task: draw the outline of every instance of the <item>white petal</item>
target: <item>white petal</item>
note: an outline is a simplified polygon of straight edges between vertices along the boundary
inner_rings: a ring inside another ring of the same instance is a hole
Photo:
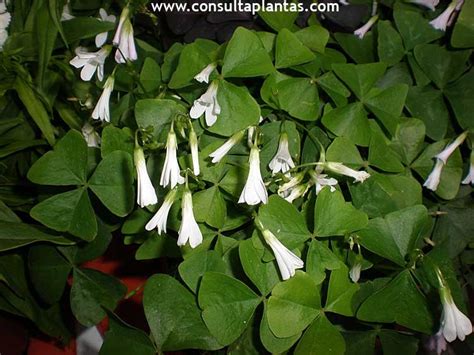
[[[95,39],[95,43],[96,47],[100,48],[107,41],[108,33],[109,32],[103,32],[96,35]]]

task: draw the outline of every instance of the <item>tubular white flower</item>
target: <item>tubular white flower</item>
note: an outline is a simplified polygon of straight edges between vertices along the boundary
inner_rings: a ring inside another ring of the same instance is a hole
[[[375,15],[371,17],[368,22],[361,27],[354,31],[354,35],[356,35],[359,39],[363,39],[367,32],[368,32],[378,19],[379,18],[378,15]]]
[[[439,0],[410,0],[409,2],[413,4],[419,5],[428,8],[433,11],[434,11],[436,7],[439,3]]]
[[[324,167],[331,171],[336,173],[354,178],[354,182],[363,182],[370,177],[370,174],[364,171],[357,171],[346,166],[341,163],[335,162],[328,162],[324,164]]]
[[[336,190],[334,186],[338,184],[338,181],[334,178],[327,178],[327,174],[322,174],[317,171],[312,171],[310,172],[311,176],[316,188],[316,193],[317,195],[321,191],[324,186],[328,186],[330,187],[330,191],[333,192]]]
[[[177,140],[176,135],[172,128],[168,134],[166,146],[166,155],[164,165],[161,176],[160,181],[161,186],[165,187],[169,184],[172,189],[178,184],[182,184],[186,181],[180,174],[180,169],[179,164],[177,158]]]
[[[248,177],[245,185],[239,199],[238,203],[246,203],[249,205],[255,205],[261,202],[265,204],[268,202],[268,196],[266,188],[261,175],[260,169],[260,165],[259,150],[257,146],[253,146],[251,149],[249,159],[249,165],[250,165]]]
[[[362,264],[358,261],[356,261],[349,271],[349,275],[352,281],[352,282],[357,283],[360,278],[361,271],[362,267]]]
[[[11,21],[11,15],[7,10],[6,6],[4,3],[0,3],[0,29],[6,29],[9,25]]]
[[[110,122],[110,112],[109,105],[110,97],[114,87],[114,76],[112,75],[107,78],[105,83],[103,91],[100,97],[92,114],[92,118],[96,119],[100,119],[102,121]]]
[[[244,133],[243,131],[239,131],[232,136],[223,144],[217,149],[208,156],[212,158],[212,163],[218,163],[243,137]]]
[[[471,153],[469,170],[467,175],[463,181],[462,180],[462,184],[474,184],[474,149]]]
[[[441,323],[441,328],[444,338],[449,342],[451,342],[458,338],[463,342],[467,335],[471,334],[473,330],[471,322],[468,317],[461,312],[457,307],[451,295],[449,288],[442,286],[439,291],[443,309]]]
[[[182,199],[182,220],[181,225],[179,230],[179,234],[177,244],[179,246],[183,246],[189,241],[191,248],[194,248],[201,244],[203,239],[202,234],[196,221],[194,217],[193,210],[193,205],[191,193],[187,187],[184,191]]]
[[[101,139],[99,135],[92,125],[90,125],[87,121],[83,126],[81,130],[84,138],[87,143],[87,146],[96,148],[100,146]]]
[[[194,175],[198,176],[200,173],[199,157],[198,150],[198,141],[197,136],[194,130],[190,131],[189,139],[189,143],[191,152],[193,168]]]
[[[467,134],[467,131],[460,135],[451,143],[447,145],[443,151],[436,155],[436,158],[442,160],[444,164],[447,164],[447,161],[454,151],[463,143],[466,138],[468,133]]]
[[[147,206],[156,204],[158,200],[157,199],[156,193],[147,171],[146,162],[143,150],[141,147],[137,146],[134,151],[134,162],[137,174],[137,204],[142,208]]]
[[[70,1],[67,1],[67,2],[63,7],[61,16],[60,21],[67,21],[75,18],[76,17],[71,14],[70,5]]]
[[[301,183],[305,175],[305,172],[300,172],[291,177],[289,181],[281,185],[278,189],[278,195],[284,198],[288,197],[291,193],[291,192],[295,187]]]
[[[427,348],[432,352],[436,353],[437,355],[441,355],[447,348],[447,343],[443,335],[442,330],[441,328],[436,334],[430,336],[426,345]]]
[[[113,44],[118,47],[118,48],[115,54],[115,59],[117,63],[126,63],[127,60],[132,61],[136,60],[138,58],[135,45],[133,27],[131,23],[129,18],[130,14],[128,7],[126,7],[122,11],[117,29],[113,40]]]
[[[436,18],[430,22],[430,25],[434,28],[442,31],[446,31],[449,21],[453,13],[456,9],[457,4],[459,0],[453,0],[445,10]]]
[[[115,23],[116,21],[116,16],[114,15],[108,15],[105,9],[101,8],[100,7],[99,13],[100,19],[102,22],[106,22]],[[106,32],[103,32],[96,35],[95,40],[96,47],[100,48],[103,44],[104,45],[107,40],[108,34],[107,30]]]
[[[288,141],[288,137],[285,132],[280,135],[279,144],[277,152],[269,164],[269,168],[272,170],[272,174],[275,174],[279,172],[285,173],[292,168],[296,167],[289,151]]]
[[[199,98],[195,100],[189,114],[191,118],[196,119],[200,117],[205,113],[205,119],[207,126],[212,126],[216,121],[221,111],[220,105],[217,100],[217,96],[218,82],[214,80],[209,86],[206,92]]]
[[[86,48],[82,47],[78,47],[75,51],[76,55],[69,63],[76,68],[82,68],[81,73],[81,79],[85,81],[90,81],[97,70],[97,76],[100,81],[104,80],[103,79],[104,73],[104,64],[106,59],[110,53],[112,48],[111,46],[105,46],[96,52],[88,52]]]
[[[210,63],[212,64],[207,65],[203,70],[194,77],[195,80],[201,83],[205,82],[206,84],[207,82],[208,84],[210,75],[216,67],[216,64],[214,63]]]
[[[300,269],[304,267],[304,262],[297,256],[283,245],[278,239],[271,231],[267,230],[263,230],[262,233],[265,240],[272,250],[275,256],[281,275],[283,280],[287,280],[291,277],[295,275],[296,269]]]
[[[287,201],[291,203],[298,198],[302,196],[309,190],[310,184],[307,184],[303,185],[298,185],[294,187],[287,191],[288,192],[284,198]]]
[[[423,186],[433,191],[436,191],[439,185],[440,181],[441,175],[444,165],[443,161],[440,159],[436,159],[436,162],[434,167],[432,171],[424,183]]]
[[[161,235],[164,231],[166,234],[167,221],[170,210],[176,198],[177,192],[177,187],[169,191],[165,197],[164,201],[161,207],[145,226],[146,231],[150,231],[157,227],[158,234]]]

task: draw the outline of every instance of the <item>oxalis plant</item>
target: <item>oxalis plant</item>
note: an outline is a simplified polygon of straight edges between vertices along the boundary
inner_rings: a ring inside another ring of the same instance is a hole
[[[265,32],[238,27],[228,42],[221,45],[203,38],[188,44],[176,43],[164,52],[157,39],[135,20],[142,16],[156,22],[145,1],[124,2],[16,0],[0,4],[1,172],[0,203],[0,310],[31,320],[40,331],[65,342],[71,337],[69,309],[80,324],[92,327],[108,315],[110,325],[100,354],[150,354],[192,349],[240,354],[269,353],[321,354],[414,354],[423,347],[439,354],[453,344],[463,353],[473,352],[466,338],[472,331],[467,302],[472,279],[474,223],[473,184],[474,73],[471,56],[474,45],[474,1],[339,1],[343,12],[355,4],[368,4],[367,22],[352,33],[329,32],[313,13],[304,28],[294,24],[297,13],[260,13]],[[139,291],[150,332],[131,327],[113,313],[121,299],[131,296],[115,277],[80,265],[105,253],[112,238],[121,241],[137,260],[161,259],[167,273],[156,272]]]

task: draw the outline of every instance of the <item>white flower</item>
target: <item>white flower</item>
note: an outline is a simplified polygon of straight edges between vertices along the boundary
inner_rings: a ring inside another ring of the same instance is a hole
[[[378,19],[378,15],[375,15],[371,17],[368,22],[361,27],[354,31],[354,35],[355,35],[360,38],[358,39],[363,39],[366,33],[368,32]]]
[[[112,48],[111,46],[105,46],[97,52],[88,52],[86,48],[82,47],[78,47],[75,51],[76,55],[69,63],[76,68],[82,68],[81,73],[81,79],[85,81],[90,81],[96,71],[97,71],[97,76],[100,81],[104,80],[103,79],[104,73],[104,64],[106,59],[110,53]]]
[[[436,334],[430,336],[426,345],[428,350],[437,354],[437,355],[441,355],[447,348],[447,343],[443,335],[442,330],[441,328]]]
[[[453,13],[456,9],[457,4],[458,0],[453,0],[447,8],[436,18],[430,22],[430,25],[434,28],[442,31],[446,31],[447,26],[450,19]]]
[[[210,75],[216,67],[216,64],[214,63],[210,63],[212,64],[207,65],[203,70],[194,77],[195,80],[201,83],[205,82],[206,83],[210,82],[209,81],[209,77]]]
[[[110,112],[109,105],[110,97],[114,87],[114,76],[112,75],[107,78],[105,83],[103,91],[100,97],[92,114],[92,118],[96,119],[100,119],[102,121],[110,122]]]
[[[471,334],[473,330],[471,322],[468,317],[461,312],[457,307],[451,295],[449,288],[442,286],[439,291],[443,308],[441,323],[441,328],[443,335],[448,342],[451,342],[458,338],[463,342],[467,335]]]
[[[411,0],[408,2],[415,4],[423,6],[430,9],[430,10],[434,11],[436,7],[439,3],[439,0]]]
[[[161,176],[160,181],[160,186],[166,187],[169,183],[171,188],[173,188],[178,184],[182,184],[186,181],[180,174],[180,169],[179,164],[177,158],[177,139],[175,134],[172,128],[168,134],[166,146],[166,155],[164,165]]]
[[[0,29],[5,29],[9,26],[11,19],[11,14],[8,12],[6,7],[5,4],[1,3],[0,4]]]
[[[194,248],[202,243],[202,234],[196,221],[194,217],[193,210],[193,205],[191,192],[186,188],[184,191],[182,199],[182,220],[181,225],[179,230],[179,234],[177,244],[179,246],[183,246],[189,241],[191,248]]]
[[[62,12],[60,21],[66,21],[76,18],[71,13],[69,1],[67,1],[67,2],[64,6]]]
[[[100,18],[101,21],[115,23],[116,19],[116,15],[108,15],[105,9],[101,8],[100,8],[99,12]],[[107,40],[108,34],[108,32],[103,32],[96,35],[95,40],[96,47],[100,48],[103,44],[104,45]]]
[[[275,256],[281,275],[283,280],[286,280],[295,275],[296,269],[304,268],[304,262],[297,256],[283,245],[278,239],[271,231],[267,230],[263,230],[262,233],[264,238],[266,242],[271,248]]]
[[[146,231],[150,231],[157,227],[158,233],[161,235],[164,231],[166,234],[166,228],[168,216],[170,210],[175,200],[177,193],[177,187],[169,191],[165,197],[164,201],[161,207],[145,226]]]
[[[435,156],[437,158],[443,161],[444,164],[447,164],[447,160],[458,147],[463,143],[467,136],[467,131],[460,135],[451,143],[446,146],[445,149]]]
[[[324,167],[333,172],[354,178],[354,182],[363,182],[370,177],[370,174],[364,171],[357,171],[346,166],[341,163],[335,162],[328,162],[324,164]]]
[[[218,163],[232,148],[233,147],[243,138],[244,132],[240,131],[236,133],[231,137],[222,145],[217,149],[209,155],[212,159],[212,163]]]
[[[92,125],[90,125],[87,121],[83,126],[81,130],[84,138],[87,143],[87,146],[96,148],[100,146],[101,139],[99,135]]]
[[[349,275],[352,281],[352,282],[357,283],[360,278],[360,277],[362,266],[361,262],[357,261],[356,261],[349,271]]]
[[[3,50],[3,47],[5,43],[8,38],[8,32],[4,29],[0,29],[0,51]]]
[[[308,190],[311,185],[309,184],[305,184],[307,185],[298,185],[292,188],[288,191],[289,193],[283,198],[287,201],[291,203],[298,198],[304,195]]]
[[[474,149],[471,153],[470,163],[469,170],[468,174],[462,182],[462,184],[474,184]]]
[[[322,174],[316,171],[312,171],[310,172],[312,180],[315,184],[316,189],[316,193],[317,195],[321,191],[324,186],[328,186],[330,187],[330,191],[333,192],[336,190],[334,186],[338,184],[338,181],[334,178],[327,178],[327,174]]]
[[[440,182],[441,173],[444,166],[444,162],[440,159],[436,159],[436,162],[434,167],[432,171],[424,183],[423,186],[433,191],[436,191]]]
[[[113,39],[113,44],[118,47],[115,55],[115,59],[117,63],[126,63],[127,60],[132,61],[136,60],[138,58],[135,45],[133,27],[130,21],[129,15],[130,15],[128,7],[126,7],[122,11],[117,29],[115,35]]]
[[[137,174],[137,204],[142,208],[147,206],[157,204],[157,198],[156,193],[147,171],[146,162],[143,150],[141,147],[137,146],[134,151],[134,162]]]
[[[197,136],[193,128],[190,132],[189,139],[189,143],[191,152],[193,168],[194,175],[198,176],[200,173],[199,159],[198,148],[198,141]]]
[[[278,189],[278,195],[279,195],[284,198],[288,197],[291,193],[291,192],[295,187],[301,183],[305,175],[305,172],[300,172],[296,174],[289,180],[289,181],[281,185]]]
[[[268,202],[268,196],[266,188],[261,175],[260,169],[260,165],[259,150],[257,146],[253,146],[251,149],[249,159],[249,165],[250,165],[248,177],[245,185],[239,199],[238,203],[246,203],[249,205],[255,205],[261,202],[265,204]]]
[[[195,100],[189,114],[191,118],[196,119],[200,117],[205,113],[205,118],[207,126],[212,126],[216,122],[217,118],[221,111],[220,105],[217,100],[217,95],[218,83],[214,80],[209,86],[206,92],[199,98]]]
[[[296,167],[295,166],[289,151],[288,141],[288,137],[286,133],[282,133],[280,136],[278,149],[276,154],[270,162],[268,167],[272,170],[272,174],[275,174],[279,172],[285,173],[292,168]]]

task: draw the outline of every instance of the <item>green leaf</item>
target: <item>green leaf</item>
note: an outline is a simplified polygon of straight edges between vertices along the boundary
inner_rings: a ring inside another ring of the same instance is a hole
[[[371,63],[369,64],[334,64],[333,69],[336,74],[355,94],[360,99],[364,98],[377,81],[382,77],[386,69],[386,63]]]
[[[381,330],[379,334],[380,341],[383,349],[383,353],[387,355],[397,355],[402,353],[408,355],[414,355],[418,353],[418,341],[417,337],[403,334],[394,331],[386,330]]]
[[[300,338],[301,332],[295,335],[290,337],[282,338],[276,337],[272,332],[269,327],[268,320],[268,308],[267,303],[264,303],[264,311],[259,330],[260,332],[260,339],[266,350],[274,354],[278,354],[283,353],[289,349]]]
[[[457,196],[462,178],[462,158],[459,149],[456,149],[448,160],[441,173],[440,183],[435,193],[440,197],[447,200],[453,199]],[[412,165],[412,168],[425,180],[431,172],[434,166],[434,157],[443,150],[449,141],[448,140],[444,140],[435,143],[428,146]]]
[[[159,236],[157,233],[153,232],[138,249],[136,252],[135,257],[136,260],[145,260],[156,259],[164,256],[171,257],[176,257],[176,258],[181,256],[180,248],[176,244],[176,239],[172,238],[167,235],[163,235]]]
[[[301,271],[297,271],[295,276],[286,281],[281,282],[274,287],[268,302],[268,321],[270,329],[274,335],[280,338],[285,338],[295,336],[305,329],[320,313],[321,308],[319,291],[315,282],[309,275]],[[291,323],[291,327],[287,326]]]
[[[206,128],[211,132],[225,136],[229,136],[252,125],[256,125],[258,123],[260,116],[260,107],[251,95],[246,87],[238,86],[223,80],[219,82],[217,97],[219,103],[221,107],[221,114],[218,116],[217,121],[213,126]]]
[[[345,86],[336,76],[333,72],[327,72],[315,80],[318,84],[329,96],[334,102],[337,106],[341,107],[347,105],[347,99],[351,94],[349,90]]]
[[[346,355],[374,355],[375,350],[376,332],[374,331],[352,331],[350,332],[345,332],[343,333],[346,344]]]
[[[274,262],[263,262],[262,258],[264,254],[264,249],[257,249],[254,245],[252,239],[248,239],[239,243],[239,254],[241,263],[245,273],[258,289],[263,296],[266,296],[279,281],[278,273]]]
[[[404,208],[422,203],[422,190],[421,186],[413,177],[397,175],[385,175],[376,173],[372,173],[371,178],[366,181],[362,184],[354,184],[349,186],[353,204],[359,209],[367,213],[371,217],[379,217]]]
[[[472,2],[466,2],[462,7],[459,15],[457,18],[453,31],[451,38],[451,43],[454,47],[461,48],[470,48],[474,47],[474,25],[472,19],[474,16],[474,6]]]
[[[117,279],[109,275],[96,270],[75,268],[73,274],[73,283],[70,296],[71,309],[77,320],[85,326],[91,326],[100,322],[106,315],[102,307],[108,310],[113,310],[117,305],[120,299],[124,297],[127,288]]]
[[[405,50],[403,46],[402,40],[399,34],[393,27],[390,21],[379,21],[377,26],[378,30],[378,45],[377,47],[379,59],[383,62],[390,66],[399,63],[405,54]]]
[[[87,145],[83,137],[78,131],[70,130],[55,146],[53,151],[48,152],[35,162],[28,172],[28,179],[37,184],[48,185],[80,185],[86,183],[87,153]]]
[[[133,180],[133,164],[131,155],[122,151],[114,151],[105,157],[99,164],[89,181],[89,187],[109,210],[117,216],[124,217],[132,210],[134,205]]]
[[[268,203],[260,207],[258,217],[260,221],[266,229],[268,229],[286,246],[290,249],[294,249],[310,238],[311,235],[308,230],[303,216],[294,205],[293,205],[277,195],[271,195],[269,199]]]
[[[341,268],[342,265],[344,265],[332,251],[323,243],[314,239],[313,239],[309,247],[306,259],[306,271],[315,281],[318,285],[322,283],[326,277],[326,270],[335,270]]]
[[[315,59],[315,57],[311,50],[302,44],[296,35],[286,29],[282,29],[278,34],[276,39],[275,60],[275,68],[285,68],[305,63]]]
[[[274,30],[278,32],[283,29],[291,29],[295,27],[294,22],[298,16],[298,12],[284,11],[269,12],[263,11],[259,11],[258,15],[264,20],[266,24],[270,26]]]
[[[261,301],[260,297],[258,296],[240,281],[224,274],[212,272],[208,272],[203,275],[199,292],[199,305],[203,310],[202,317],[207,327],[220,343],[226,345],[230,344],[240,336],[247,326],[256,308]]]
[[[53,126],[50,121],[50,117],[43,104],[40,100],[37,95],[28,82],[27,82],[18,75],[14,85],[20,99],[26,108],[29,114],[39,128],[50,145],[54,145],[55,141],[54,130]]]
[[[405,265],[407,261],[406,256],[412,252],[414,248],[418,247],[419,242],[427,233],[427,228],[429,225],[429,219],[427,209],[422,205],[417,205],[387,214],[384,218],[379,218],[371,219],[367,227],[359,232],[360,242],[363,246],[374,253],[392,261],[401,266]]]
[[[415,57],[420,66],[427,76],[435,83],[438,88],[443,89],[448,83],[456,80],[470,67],[469,58],[471,55],[471,50],[457,51],[450,51],[445,48],[438,45],[431,44],[417,45],[414,50]]]
[[[155,138],[160,137],[160,133],[164,136],[166,135],[163,131],[164,126],[168,125],[178,114],[187,114],[185,108],[181,105],[170,99],[145,99],[137,101],[135,108],[135,116],[137,125],[141,128],[153,127],[153,133]]]
[[[376,117],[380,120],[388,131],[393,135],[404,107],[408,91],[408,86],[405,84],[399,84],[382,90],[374,88],[369,92],[368,96],[364,101],[364,103],[368,109],[374,113]]]
[[[325,47],[329,39],[329,32],[323,27],[319,25],[312,25],[295,32],[296,37],[307,47],[313,51],[321,53],[325,53]]]
[[[157,353],[150,338],[144,332],[125,323],[116,316],[109,314],[109,329],[105,334],[104,341],[99,353],[99,355],[125,355],[133,353],[135,355],[153,355]]]
[[[146,317],[154,339],[159,350],[164,351],[173,351],[185,349],[190,349],[215,350],[223,347],[216,340],[209,332],[204,323],[201,317],[201,313],[196,303],[195,296],[175,279],[168,275],[161,274],[157,274],[150,277],[145,285],[143,303]]]
[[[223,197],[217,185],[211,186],[211,188],[197,192],[193,196],[193,204],[196,221],[201,222],[205,222],[211,226],[217,228],[221,228],[224,226],[227,214],[227,208]]]
[[[48,227],[61,232],[68,232],[75,236],[88,241],[93,240],[97,233],[97,224],[95,216],[86,188],[81,188],[56,195],[45,200],[34,206],[29,214],[35,219]]]
[[[49,234],[44,228],[30,224],[15,222],[0,221],[0,252],[22,247],[37,242],[50,242],[56,244],[65,245],[72,244],[73,242],[61,236]]]
[[[126,128],[121,129],[113,126],[114,125],[108,125],[102,130],[101,137],[101,154],[102,158],[104,158],[111,153],[118,150],[126,152],[133,156],[134,148],[134,139],[132,131],[130,129]]]
[[[168,86],[173,89],[178,89],[192,84],[194,77],[202,71],[207,65],[211,63],[211,59],[208,53],[198,43],[193,43],[184,46],[179,57],[178,65],[171,78]],[[214,50],[218,47],[215,43],[208,41],[214,44]]]
[[[327,149],[326,153],[326,157],[327,161],[340,162],[350,166],[354,168],[360,168],[363,164],[363,160],[357,148],[352,141],[344,137],[336,137],[331,144]]]
[[[276,90],[277,90],[279,103],[281,108],[286,111],[292,116],[307,121],[313,121],[317,120],[319,113],[320,103],[317,86],[310,78],[291,78],[289,79],[283,80],[277,83]]]
[[[322,120],[323,125],[338,136],[346,137],[357,145],[368,146],[370,139],[370,127],[366,112],[362,104],[358,102],[342,107],[339,107],[331,110],[323,115]]]
[[[270,58],[261,41],[256,34],[242,27],[238,27],[235,31],[227,46],[224,57],[222,71],[223,76],[227,78],[232,77],[250,77],[267,75],[274,71],[274,68]]]
[[[428,334],[432,334],[433,319],[425,297],[419,290],[408,269],[399,274],[385,286],[368,297],[360,307],[357,313],[357,317],[363,321],[387,323],[395,322],[408,328]]]
[[[329,188],[323,188],[318,195],[316,202],[315,212],[314,216],[315,220],[315,234],[320,237],[324,237],[349,234],[350,233],[364,228],[368,222],[368,216],[363,212],[358,210],[349,202],[345,202],[344,198],[341,192],[337,190],[332,193]]]
[[[424,123],[420,119],[410,118],[412,119],[407,119],[400,122],[396,129],[395,134],[390,145],[398,154],[405,165],[410,165],[412,161],[416,158],[423,148],[426,129]]]
[[[332,312],[346,316],[354,316],[353,304],[352,300],[354,295],[359,289],[359,285],[350,281],[349,276],[349,270],[343,263],[340,267],[332,271],[330,277],[326,302],[325,311]]]
[[[57,302],[61,299],[66,285],[67,279],[72,268],[72,266],[60,253],[55,247],[47,245],[40,245],[30,248],[28,256],[29,272],[32,281],[35,288],[42,300],[50,304]]]
[[[345,342],[343,337],[337,328],[328,320],[324,314],[321,314],[308,328],[303,335],[295,350],[295,355],[306,355],[304,354],[321,355],[332,354],[341,355],[345,354]]]
[[[474,69],[472,69],[458,80],[447,87],[443,92],[447,98],[454,112],[457,121],[463,129],[474,129],[474,119],[472,113],[474,109],[474,103],[472,99],[474,92]]]
[[[369,152],[368,161],[371,166],[374,166],[384,171],[389,172],[397,173],[398,172],[403,172],[405,169],[400,160],[400,158],[390,147],[387,143],[387,140],[383,132],[379,126],[373,121],[371,123],[371,138],[369,148]]]
[[[337,32],[333,34],[335,38],[344,51],[357,63],[361,64],[368,63],[372,63],[376,61],[375,54],[375,48],[376,42],[373,34],[370,32],[365,35],[363,39],[359,39],[356,35],[345,33]]]
[[[449,117],[449,113],[446,107],[441,91],[431,88],[430,86],[420,87],[415,86],[410,88],[408,94],[406,102],[406,106],[412,116],[422,119],[425,125],[427,136],[435,140],[443,139],[447,131]]]
[[[443,36],[445,32],[434,29],[429,23],[429,21],[424,18],[420,12],[401,9],[400,7],[395,6],[393,14],[395,23],[402,38],[407,51],[412,50],[416,45],[421,44],[428,43]]]
[[[44,1],[39,7],[35,16],[35,31],[38,48],[38,82],[40,86],[44,88],[44,78],[54,47],[58,33],[58,29],[50,15],[48,3]]]
[[[63,31],[67,39],[68,43],[73,43],[79,41],[79,40],[93,37],[100,33],[111,31],[115,28],[115,24],[107,21],[102,21],[98,19],[92,17],[88,17],[80,16],[67,21],[62,22]]]
[[[156,91],[160,87],[161,81],[161,70],[159,65],[153,58],[147,57],[144,62],[143,66],[140,73],[140,82],[143,86],[143,89],[148,93]]]
[[[226,265],[221,256],[218,252],[211,250],[213,251],[205,251],[194,253],[184,260],[178,267],[179,273],[182,279],[191,290],[195,293],[197,293],[198,287],[202,277],[206,272],[211,271],[225,273],[227,269]]]

